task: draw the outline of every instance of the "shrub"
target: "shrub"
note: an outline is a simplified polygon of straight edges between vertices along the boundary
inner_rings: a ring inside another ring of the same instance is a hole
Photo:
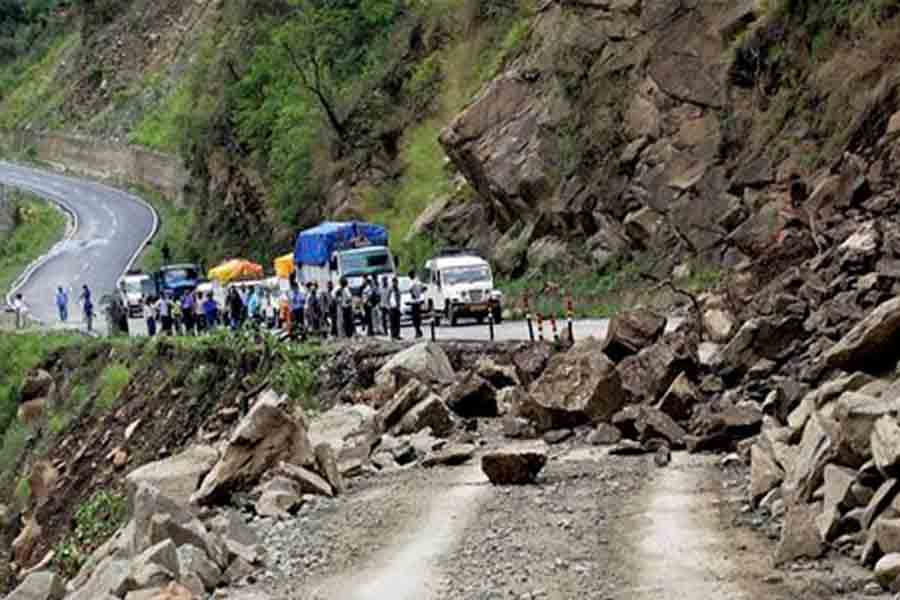
[[[95,403],[95,407],[105,410],[111,409],[122,392],[127,386],[130,380],[131,373],[127,365],[120,363],[113,363],[106,367],[101,374],[99,381],[100,389]]]

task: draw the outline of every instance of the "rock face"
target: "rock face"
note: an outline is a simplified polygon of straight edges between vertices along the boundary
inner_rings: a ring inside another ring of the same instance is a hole
[[[606,338],[602,349],[610,359],[617,362],[655,343],[663,333],[666,323],[665,318],[645,309],[617,313],[610,322]]]
[[[413,373],[424,381],[431,381],[450,382],[454,376],[454,370],[444,350],[436,344],[429,342],[425,342],[409,348],[395,355],[376,373],[375,378],[376,384],[388,384],[392,373],[401,369]]]
[[[490,452],[482,457],[482,470],[491,482],[496,485],[517,485],[533,483],[541,470],[547,462],[547,455],[545,450],[539,449],[529,449],[509,448]]]
[[[900,343],[900,298],[893,298],[880,305],[859,323],[836,344],[825,353],[823,360],[828,367],[848,369],[854,367],[866,369],[877,368],[887,357],[895,355]]]
[[[203,481],[200,488],[191,498],[192,502],[203,504],[211,503],[224,499],[233,491],[252,487],[266,471],[283,461],[299,465],[306,465],[314,463],[314,456],[304,424],[294,419],[282,408],[280,399],[272,392],[267,392],[260,396],[247,415],[239,424],[231,436],[219,460]]]
[[[583,423],[597,423],[606,421],[626,403],[626,396],[614,364],[603,354],[601,342],[591,338],[578,343],[566,353],[554,356],[540,379],[535,382],[523,404],[519,408],[519,414],[534,421],[540,431],[570,428]]]

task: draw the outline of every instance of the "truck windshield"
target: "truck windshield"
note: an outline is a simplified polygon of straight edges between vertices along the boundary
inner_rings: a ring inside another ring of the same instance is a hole
[[[485,266],[473,266],[471,267],[459,267],[448,269],[443,272],[443,279],[445,284],[450,285],[469,283],[480,283],[484,282],[491,283],[491,273],[489,267]]]
[[[195,269],[187,268],[176,268],[163,271],[163,275],[165,286],[174,287],[187,282],[197,279],[197,272]]]
[[[389,273],[393,271],[393,266],[390,253],[385,249],[381,249],[368,252],[364,252],[341,255],[342,275],[350,277],[371,274]]]

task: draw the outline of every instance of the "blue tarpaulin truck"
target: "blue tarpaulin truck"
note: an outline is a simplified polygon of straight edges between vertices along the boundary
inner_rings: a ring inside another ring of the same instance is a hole
[[[373,277],[394,276],[396,269],[394,258],[388,246],[388,232],[383,226],[356,221],[350,222],[325,222],[314,228],[302,231],[297,235],[294,256],[298,283],[317,282],[322,288],[331,280],[337,288],[340,278],[346,277],[353,293],[358,296],[365,274]]]

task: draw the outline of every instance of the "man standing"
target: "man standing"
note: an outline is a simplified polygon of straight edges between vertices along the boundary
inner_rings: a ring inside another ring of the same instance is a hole
[[[161,325],[161,332],[166,335],[172,335],[172,327],[171,306],[164,292],[157,301],[156,306],[156,312],[159,318]]]
[[[152,298],[147,297],[143,306],[143,315],[145,319],[147,327],[148,336],[153,338],[156,334],[156,314]]]
[[[327,337],[331,328],[333,328],[335,319],[333,312],[333,296],[332,298],[333,287],[330,280],[325,288],[318,290],[321,318],[321,325],[323,337]]]
[[[194,291],[191,291],[184,294],[181,301],[182,318],[184,330],[186,335],[194,335],[194,321],[196,300]]]
[[[68,316],[68,293],[64,290],[62,286],[59,286],[56,295],[56,303],[58,310],[60,321],[64,323],[67,322]]]
[[[205,329],[210,331],[216,327],[219,319],[219,311],[218,306],[211,292],[206,296],[206,300],[202,303],[205,325]]]
[[[91,295],[91,292],[88,286],[84,283],[82,290],[82,292],[79,298],[82,304],[84,318],[88,332],[92,332],[93,328],[93,324],[94,308]]]
[[[28,310],[23,298],[22,294],[16,294],[13,301],[12,306],[15,313],[15,323],[16,329],[23,329],[25,326]]]
[[[342,323],[344,336],[351,339],[355,333],[355,328],[353,310],[353,298],[346,278],[341,278],[337,295],[338,302],[340,306],[341,321]]]
[[[379,301],[377,289],[374,286],[372,280],[369,276],[365,276],[361,294],[364,308],[364,317],[367,335],[372,338],[375,334],[374,327],[374,311]]]
[[[384,335],[391,335],[390,320],[390,309],[389,298],[391,291],[389,277],[385,276],[382,279],[382,283],[380,291],[381,313],[381,322]]]
[[[292,321],[295,327],[299,327],[302,332],[304,330],[306,297],[300,285],[294,285],[291,290],[290,299]]]
[[[339,334],[339,303],[336,289],[335,291],[333,281],[328,281],[327,286],[327,292],[331,299],[329,304],[331,324],[331,333],[332,337],[337,338]]]
[[[423,285],[417,280],[415,270],[409,270],[409,277],[411,282],[410,286],[412,321],[415,331],[415,338],[421,338],[423,334],[421,328],[421,309],[423,301]]]
[[[392,281],[388,300],[390,312],[391,330],[391,339],[398,340],[402,339],[400,333],[401,312],[402,302],[402,295],[399,286],[399,279],[395,276]]]

